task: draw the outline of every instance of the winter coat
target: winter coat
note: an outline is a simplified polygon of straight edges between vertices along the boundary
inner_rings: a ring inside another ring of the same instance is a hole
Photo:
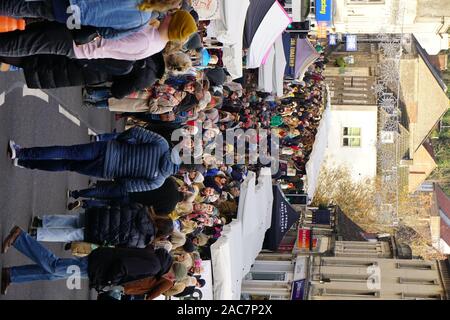
[[[120,248],[100,247],[88,255],[88,274],[90,287],[99,289],[107,285],[118,285],[148,277],[159,277],[168,272],[174,260],[167,251],[163,249],[154,250],[150,248],[141,249],[139,248]]]
[[[85,233],[85,242],[94,243],[102,245],[108,245],[135,248],[144,248],[154,239],[156,232],[154,224],[149,215],[147,207],[136,203],[132,203],[125,205],[113,204],[113,205],[101,207],[93,207],[86,210]]]
[[[174,286],[174,282],[164,277],[159,278],[153,277],[148,277],[146,278],[130,282],[123,285],[125,294],[130,295],[141,295],[145,294],[145,300],[152,300],[169,290]]]
[[[183,194],[178,191],[178,186],[172,177],[167,178],[162,186],[156,189],[148,191],[142,192],[135,192],[129,194],[131,201],[140,203],[147,206],[153,206],[156,213],[161,215],[168,214],[174,210],[178,202],[183,201]]]
[[[160,135],[140,127],[134,127],[120,134],[115,140],[107,142],[107,148],[105,156],[103,172],[103,178],[108,179],[114,179],[122,185],[124,191],[131,192],[140,192],[152,190],[159,188],[168,177],[178,172],[181,161],[177,152],[173,152],[176,163],[172,162],[172,153],[166,140]]]
[[[70,4],[79,8],[80,12],[80,19],[81,25],[113,28],[119,30],[123,30],[132,29],[145,26],[149,22],[152,17],[152,11],[140,11],[137,6],[142,3],[142,0],[113,0],[103,1],[81,0],[70,0]]]
[[[26,83],[29,88],[50,89],[54,88],[100,84],[108,81],[112,81],[114,75],[120,75],[125,74],[131,71],[134,63],[130,61],[109,59],[97,59],[92,61],[81,59],[79,60],[57,55],[35,55],[21,58],[21,62],[13,65],[23,68]]]
[[[142,90],[153,85],[158,79],[161,79],[165,72],[165,63],[162,51],[145,59],[139,60],[134,63],[130,73],[118,77],[114,77],[112,86],[111,87],[111,92],[114,98],[121,99],[130,94],[136,91]]]

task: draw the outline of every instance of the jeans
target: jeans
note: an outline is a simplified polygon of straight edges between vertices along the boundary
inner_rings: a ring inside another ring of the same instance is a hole
[[[0,33],[0,56],[5,57],[23,57],[32,56],[38,54],[60,55],[72,58],[76,58],[74,53],[73,46],[74,45],[72,33],[64,24],[56,23],[47,23],[43,25],[39,24],[38,28],[32,26],[23,31],[19,31]]]
[[[47,215],[43,216],[42,221],[42,228],[37,228],[37,241],[58,242],[65,242],[84,241],[84,214],[79,214],[77,215]]]
[[[73,275],[73,270],[78,269],[82,278],[87,278],[88,262],[88,257],[78,258],[60,258],[56,256],[49,250],[43,246],[26,233],[23,231],[14,243],[14,247],[20,252],[32,260],[35,264],[12,267],[10,270],[11,272],[11,283],[20,283],[43,280],[53,280],[66,279]]]
[[[98,177],[103,177],[103,170],[105,157],[107,146],[107,142],[94,142],[92,143],[69,146],[56,146],[44,147],[22,148],[17,151],[18,164],[29,169],[36,169],[48,171],[72,171],[91,176]]]
[[[83,97],[85,101],[88,101],[94,103],[104,101],[112,97],[111,90],[108,88],[87,88]]]
[[[123,186],[116,184],[105,184],[103,185],[99,185],[95,187],[79,190],[75,190],[71,192],[71,196],[75,199],[82,198],[90,198],[112,200],[121,200],[126,201],[128,193],[124,190]]]
[[[55,20],[53,12],[53,6],[51,0],[32,1],[26,0],[0,0],[0,16],[9,16],[17,18],[43,18],[51,21]]]

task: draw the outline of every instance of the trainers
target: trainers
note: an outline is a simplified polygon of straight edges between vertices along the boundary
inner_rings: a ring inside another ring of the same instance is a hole
[[[2,268],[1,275],[1,288],[0,292],[2,295],[6,295],[7,294],[7,290],[11,282],[10,269],[11,268]]]
[[[84,100],[82,106],[86,108],[95,108],[97,107],[95,103],[87,100]]]
[[[31,224],[31,228],[33,229],[38,228],[42,228],[43,226],[43,221],[41,217],[37,216],[35,218],[34,216]]]
[[[82,206],[82,202],[77,200],[77,201],[69,203],[67,207],[70,211],[81,207]]]
[[[16,167],[21,168],[26,168],[18,164],[19,159],[17,158],[16,157],[13,161],[13,165]]]
[[[2,244],[2,251],[1,251],[3,254],[7,252],[13,245],[18,236],[22,233],[22,229],[20,227],[16,226],[14,226],[11,230],[9,234],[5,239]]]
[[[16,159],[17,155],[17,151],[20,149],[20,146],[16,144],[13,140],[9,140],[8,149],[8,154],[12,160]]]

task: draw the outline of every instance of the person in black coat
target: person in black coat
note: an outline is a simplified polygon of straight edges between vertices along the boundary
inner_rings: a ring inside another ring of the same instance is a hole
[[[92,251],[88,256],[80,258],[60,258],[42,245],[19,227],[15,226],[4,240],[2,246],[2,253],[6,253],[12,246],[35,263],[7,268],[2,268],[1,293],[6,294],[8,286],[13,283],[24,283],[45,280],[49,281],[72,278],[73,279],[88,278],[90,287],[99,291],[108,286],[120,285],[130,281],[142,279],[148,277],[160,277],[169,271],[173,261],[169,253],[163,249],[154,250],[150,248],[141,249],[135,248],[119,248],[101,247]]]
[[[81,206],[86,209],[91,206],[108,205],[111,200],[126,204],[127,203],[139,203],[148,207],[153,207],[154,212],[158,215],[162,216],[167,215],[175,209],[177,203],[183,200],[183,193],[178,191],[179,187],[175,180],[171,176],[165,180],[162,186],[156,189],[148,191],[128,193],[126,197],[109,199],[99,198],[92,200],[75,201],[75,202],[69,204],[69,210],[72,210]],[[75,190],[70,192],[73,198],[90,198],[89,194],[92,188],[87,188],[89,189]],[[96,183],[98,184],[106,185],[113,183],[108,181],[101,181]]]
[[[36,237],[38,241],[63,242],[83,241],[100,245],[143,248],[150,244],[155,238],[164,237],[170,235],[173,231],[173,223],[170,219],[159,217],[152,217],[147,207],[137,203],[132,203],[128,204],[114,204],[107,206],[88,208],[84,213],[77,215],[46,215],[41,218],[34,218],[33,225],[36,229]]]
[[[112,96],[120,99],[133,92],[147,87],[153,85],[155,81],[161,78],[165,71],[165,63],[161,52],[145,59],[135,61],[131,61],[111,59],[94,59],[90,60],[84,59],[71,59],[64,56],[48,55],[38,55],[16,58],[0,57],[0,61],[23,69],[26,83],[29,88],[48,89],[77,86],[88,86],[99,85],[108,82],[112,82],[111,90],[107,92]]]

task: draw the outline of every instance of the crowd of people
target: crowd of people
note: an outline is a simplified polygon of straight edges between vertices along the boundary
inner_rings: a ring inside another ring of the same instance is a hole
[[[323,109],[322,74],[326,62],[323,55],[307,72],[304,81],[285,83],[285,96],[279,97],[246,87],[241,79],[233,81],[225,68],[221,66],[219,55],[203,48],[204,26],[188,0],[125,0],[95,1],[81,0],[51,1],[4,0],[0,5],[0,15],[27,19],[27,29],[0,34],[0,62],[22,69],[28,87],[48,89],[71,86],[83,86],[83,106],[87,108],[106,108],[116,113],[116,120],[125,119],[126,131],[94,135],[92,143],[70,146],[24,147],[11,140],[7,149],[15,167],[52,171],[71,171],[101,179],[84,190],[68,190],[70,214],[41,215],[34,218],[28,232],[15,225],[3,243],[2,254],[14,247],[36,264],[2,268],[2,293],[6,294],[8,285],[40,280],[68,279],[67,267],[78,266],[81,276],[89,278],[90,287],[99,291],[99,298],[110,298],[117,294],[123,299],[154,299],[162,294],[168,297],[187,297],[205,285],[202,261],[211,259],[211,245],[221,236],[222,228],[237,216],[241,185],[250,169],[257,170],[262,164],[257,161],[250,164],[247,154],[236,152],[239,137],[230,143],[225,137],[227,132],[237,129],[268,129],[269,135],[277,134],[281,156],[294,165],[298,174],[303,175]],[[39,242],[62,242],[75,258],[58,258]],[[66,8],[71,5],[81,9],[80,29],[68,29]],[[217,148],[219,143],[224,150],[221,156],[205,151],[209,148]],[[259,135],[245,147],[247,151],[258,144]],[[184,160],[186,150],[192,153],[191,162]],[[282,163],[280,172],[274,174],[274,178],[285,176]]]

